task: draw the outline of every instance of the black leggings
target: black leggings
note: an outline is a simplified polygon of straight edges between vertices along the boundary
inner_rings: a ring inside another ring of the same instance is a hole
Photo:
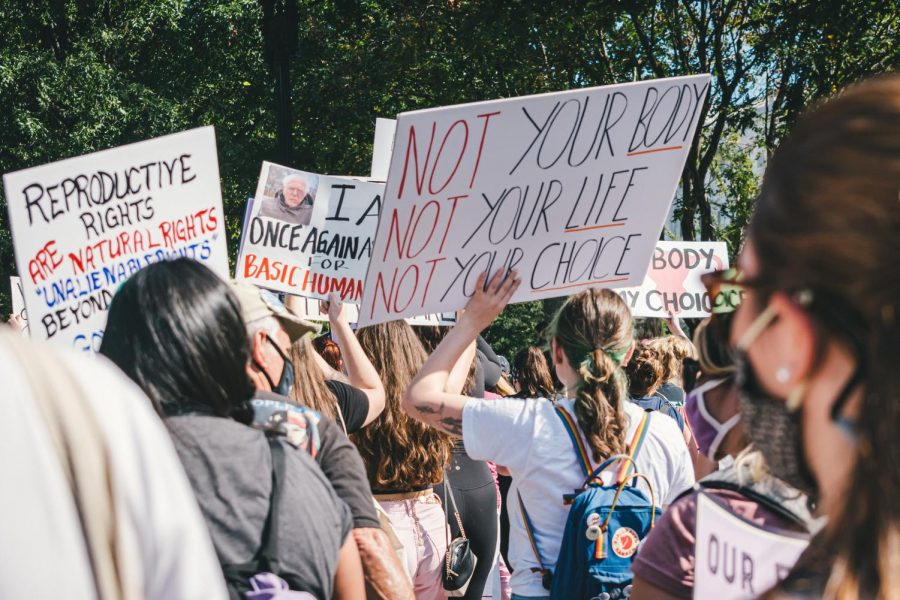
[[[493,479],[487,463],[472,460],[460,449],[454,448],[447,474],[450,481],[457,507],[473,552],[477,558],[476,569],[464,598],[468,600],[480,600],[493,566],[493,560],[497,547],[498,535],[497,494]],[[453,537],[460,535],[451,506],[445,506]],[[444,494],[443,485],[437,485],[434,492],[443,500]]]

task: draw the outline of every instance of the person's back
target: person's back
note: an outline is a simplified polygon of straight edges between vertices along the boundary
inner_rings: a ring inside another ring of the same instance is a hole
[[[272,494],[272,460],[268,442],[264,433],[233,420],[210,415],[190,414],[168,417],[167,424],[179,455],[194,489],[222,564],[238,565],[250,561],[260,548]],[[282,437],[277,440],[285,449],[285,480],[276,536],[279,553],[279,575],[295,590],[307,591],[319,598],[331,598],[337,562],[326,557],[337,556],[352,527],[350,511],[336,495],[313,459],[305,452],[298,451]]]
[[[76,432],[82,441],[68,448],[69,453],[81,452],[97,442],[108,451],[108,476],[112,484],[116,548],[122,561],[119,567],[126,593],[149,599],[183,598],[188,599],[225,598],[226,593],[210,539],[187,480],[166,432],[143,393],[104,361],[57,352],[47,346],[6,339],[12,334],[0,334],[0,375],[5,385],[0,400],[4,416],[0,424],[0,477],[8,488],[0,500],[0,538],[6,551],[0,565],[0,598],[97,598],[97,594],[79,512],[37,395],[46,392],[73,408],[82,404],[87,410],[86,417],[96,424],[103,439],[86,440],[87,431]],[[40,387],[27,375],[36,369],[38,378],[51,375],[52,383]],[[37,359],[55,369],[50,373],[32,357],[36,353],[43,355]]]
[[[520,282],[514,274],[505,278],[497,276],[485,287],[483,274],[479,279],[475,293],[458,324],[433,353],[407,391],[404,406],[409,413],[437,428],[462,436],[467,453],[474,459],[491,460],[508,468],[530,518],[535,539],[534,546],[530,543],[520,507],[513,505],[510,557],[514,570],[512,584],[514,597],[547,597],[545,572],[554,570],[568,516],[563,498],[586,481],[566,428],[550,400],[523,401],[518,399],[482,400],[467,398],[447,392],[447,374],[458,356],[499,313]],[[634,347],[631,315],[622,298],[608,290],[587,290],[569,298],[551,324],[551,351],[558,378],[566,387],[569,397],[559,402],[575,423],[574,428],[584,441],[588,461],[596,467],[606,459],[626,452],[645,413],[628,401],[627,384],[621,367],[630,357]],[[652,417],[637,462],[637,470],[651,481],[655,505],[666,504],[693,484],[693,471],[687,449],[674,421]],[[557,573],[554,577],[575,577],[574,573]],[[644,482],[637,487],[648,491]]]
[[[200,504],[223,567],[233,568],[232,555],[252,563],[240,573],[251,572],[246,579],[229,579],[229,590],[234,598],[250,587],[249,576],[262,571],[271,571],[287,580],[293,590],[329,595],[354,598],[364,590],[358,552],[349,531],[349,515],[319,471],[296,449],[286,448],[285,502],[277,506],[278,530],[275,566],[259,552],[271,495],[273,474],[263,433],[250,427],[254,415],[250,400],[255,389],[247,371],[251,353],[238,299],[227,285],[201,264],[185,259],[149,265],[128,279],[113,298],[100,350],[143,388],[161,416],[171,421],[171,431]],[[238,527],[231,521],[237,511],[244,520]],[[315,519],[322,532],[305,524]]]

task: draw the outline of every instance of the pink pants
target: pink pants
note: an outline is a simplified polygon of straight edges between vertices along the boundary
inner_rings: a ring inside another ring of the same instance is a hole
[[[446,598],[442,585],[442,566],[447,547],[445,514],[439,499],[435,494],[414,499],[378,501],[387,514],[405,551],[407,573],[411,573],[416,600],[442,600]]]

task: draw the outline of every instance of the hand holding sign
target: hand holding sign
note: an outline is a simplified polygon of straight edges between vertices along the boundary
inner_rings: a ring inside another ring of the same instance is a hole
[[[413,315],[461,308],[475,292],[479,273],[518,269],[524,284],[513,295],[512,302],[567,295],[588,287],[634,285],[642,280],[669,209],[709,85],[709,75],[699,75],[416,111],[399,115],[382,211],[363,294],[360,321],[362,326]]]
[[[487,273],[481,273],[477,278],[475,291],[458,320],[458,327],[471,327],[474,331],[479,332],[488,327],[507,305],[514,294],[518,289],[522,282],[515,270],[508,271],[498,270],[486,285]]]

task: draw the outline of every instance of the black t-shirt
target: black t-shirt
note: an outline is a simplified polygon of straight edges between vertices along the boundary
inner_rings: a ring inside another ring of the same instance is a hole
[[[193,488],[220,561],[226,564],[241,564],[252,559],[260,547],[270,505],[272,486],[270,448],[263,433],[227,418],[191,414],[171,417],[166,420],[173,442]],[[281,508],[278,517],[278,574],[290,582],[292,589],[311,592],[318,598],[331,598],[340,548],[352,528],[351,514],[312,459],[285,442],[285,478]]]
[[[334,396],[343,417],[348,433],[354,433],[364,426],[369,410],[369,403],[368,396],[361,390],[348,384],[334,380],[326,380],[325,383]]]
[[[380,526],[370,487],[363,462],[356,448],[343,432],[340,426],[326,417],[319,415],[317,426],[319,437],[319,446],[316,460],[340,499],[348,505],[352,514],[354,528],[379,528]],[[274,393],[257,390],[254,399],[291,403],[287,398]],[[262,416],[263,423],[254,421],[254,425],[263,429],[271,428],[265,422],[266,416]]]

